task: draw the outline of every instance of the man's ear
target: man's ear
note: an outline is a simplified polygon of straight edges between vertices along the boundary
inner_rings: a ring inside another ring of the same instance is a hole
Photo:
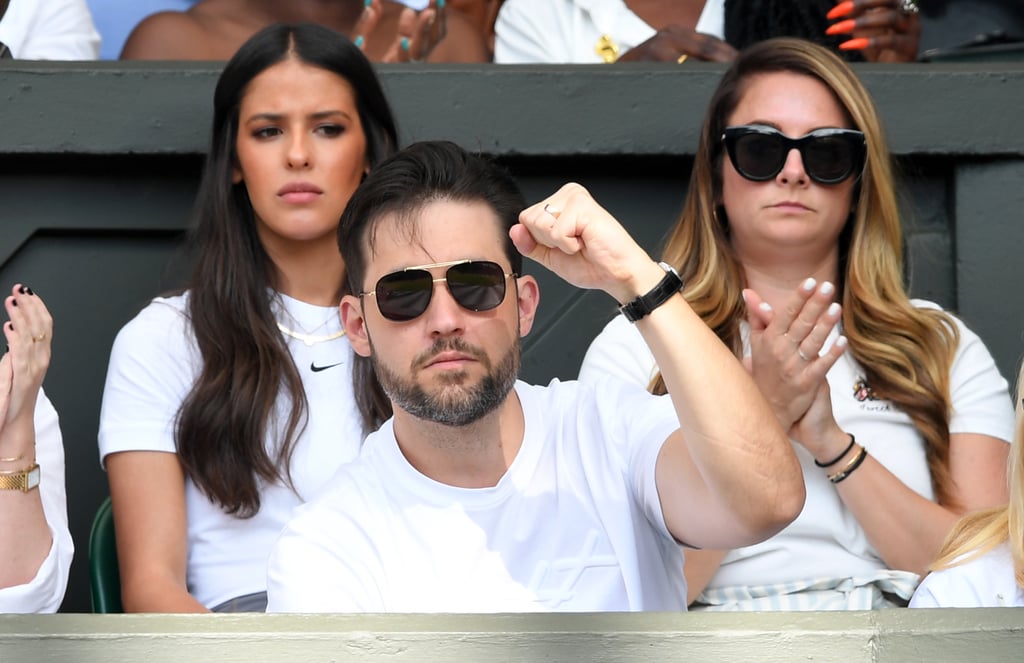
[[[343,327],[355,352],[364,357],[370,357],[372,352],[365,319],[363,315],[362,300],[354,295],[345,295],[342,299],[339,306],[339,313]]]
[[[519,319],[520,337],[525,337],[531,331],[539,303],[539,288],[534,276],[524,275],[516,278]]]

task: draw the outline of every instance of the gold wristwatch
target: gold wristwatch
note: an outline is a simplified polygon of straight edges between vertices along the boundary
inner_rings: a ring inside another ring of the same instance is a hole
[[[26,469],[15,471],[0,471],[0,490],[19,490],[26,493],[33,489],[37,488],[40,482],[40,468],[37,463],[33,463],[33,465]]]

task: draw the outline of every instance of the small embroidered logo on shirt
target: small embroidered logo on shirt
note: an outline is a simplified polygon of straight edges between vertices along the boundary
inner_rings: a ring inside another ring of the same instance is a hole
[[[320,372],[340,365],[345,362],[340,362],[332,364],[319,366],[316,365],[315,362],[311,362],[310,368],[312,372]]]

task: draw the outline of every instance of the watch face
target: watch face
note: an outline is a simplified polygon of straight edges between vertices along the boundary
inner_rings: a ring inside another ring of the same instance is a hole
[[[28,473],[26,477],[27,483],[26,491],[37,487],[40,482],[41,471],[39,466],[35,465]]]

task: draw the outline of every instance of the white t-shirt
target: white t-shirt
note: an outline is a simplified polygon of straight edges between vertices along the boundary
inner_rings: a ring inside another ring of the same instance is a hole
[[[506,0],[498,15],[495,27],[496,36],[494,62],[503,64],[524,63],[604,63],[595,49],[598,41],[605,34],[619,46],[620,55],[656,35],[656,30],[631,11],[623,0]],[[694,30],[720,38],[724,38],[724,0],[707,0]]]
[[[33,579],[29,583],[0,589],[0,613],[52,613],[58,610],[64,598],[74,547],[68,525],[64,452],[57,413],[41,389],[37,398],[34,416],[36,443],[36,461],[40,467],[39,491],[45,517],[50,530],[52,542],[49,552]]]
[[[188,550],[187,583],[190,594],[209,608],[235,597],[265,591],[267,557],[275,538],[290,516],[292,509],[322,487],[342,464],[357,456],[364,434],[353,394],[351,370],[354,356],[346,336],[307,347],[302,341],[286,338],[303,384],[309,406],[307,426],[299,437],[292,456],[291,475],[298,495],[284,485],[262,485],[260,510],[254,517],[242,519],[227,514],[200,492],[191,480],[186,480],[186,503],[188,518]],[[174,429],[178,409],[192,387],[200,369],[201,360],[187,316],[187,295],[155,299],[120,331],[112,349],[101,409],[99,443],[101,460],[111,453],[126,451],[176,452]],[[285,309],[276,316],[287,328],[313,330],[317,336],[341,331],[336,308],[313,306],[279,294]],[[277,420],[286,422],[288,404],[279,398]],[[268,436],[267,449],[276,449],[277,434]],[[289,324],[292,315],[299,324]]]
[[[976,559],[944,570],[932,572],[921,582],[910,603],[910,607],[925,608],[948,607],[1024,607],[1024,590],[1015,580],[1012,556],[1008,545],[1004,543]]]
[[[800,444],[793,443],[803,469],[807,493],[805,506],[798,518],[777,535],[759,544],[730,551],[707,587],[711,589],[778,584],[810,578],[869,577],[886,566],[852,513],[846,508],[823,470],[814,466],[812,455]],[[855,435],[858,443],[909,487],[929,500],[935,500],[926,461],[924,442],[907,415],[887,401],[875,399],[864,379],[864,373],[848,351],[839,359],[827,375],[835,419],[842,429]],[[1013,438],[1013,412],[1006,383],[981,340],[957,319],[961,339],[951,369],[951,433],[979,433],[1005,440]],[[580,381],[592,381],[610,374],[646,387],[657,370],[654,358],[637,330],[619,315],[607,325],[590,346],[580,371]],[[933,303],[915,300],[914,305],[923,308],[939,308]],[[838,330],[833,330],[827,346],[838,336]]]
[[[7,10],[0,22],[0,41],[9,47],[14,58],[29,60],[94,60],[99,56],[100,37],[95,28],[85,0],[10,0]]]
[[[367,439],[361,458],[342,469],[329,492],[299,509],[274,547],[268,571],[269,612],[484,612],[685,610],[685,582],[681,573],[682,553],[665,526],[655,483],[655,464],[660,448],[679,423],[669,397],[654,397],[632,386],[612,380],[595,386],[553,381],[547,388],[518,382],[515,388],[525,415],[523,444],[507,472],[493,488],[467,489],[437,483],[412,468],[398,447],[390,421]]]

